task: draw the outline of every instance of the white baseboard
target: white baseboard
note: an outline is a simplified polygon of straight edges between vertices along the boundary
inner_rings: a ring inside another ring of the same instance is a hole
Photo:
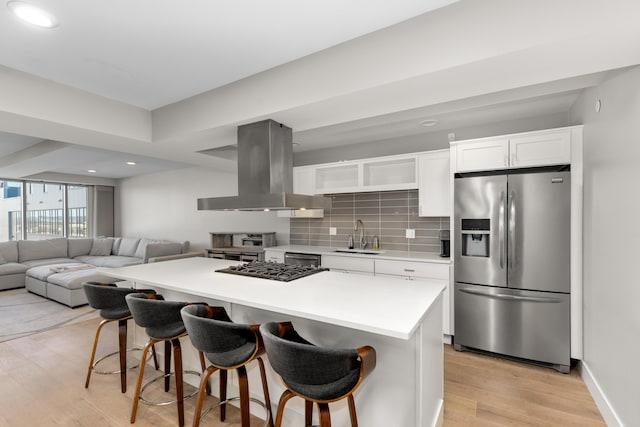
[[[624,427],[624,426],[595,378],[585,362],[581,360],[580,365],[580,370],[581,376],[592,396],[605,421],[609,427]]]

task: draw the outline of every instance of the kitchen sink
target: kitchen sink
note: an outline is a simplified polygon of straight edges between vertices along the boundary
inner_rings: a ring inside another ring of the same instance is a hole
[[[340,253],[346,253],[361,254],[372,255],[376,255],[384,253],[385,252],[381,250],[377,250],[355,249],[334,249],[333,252]]]

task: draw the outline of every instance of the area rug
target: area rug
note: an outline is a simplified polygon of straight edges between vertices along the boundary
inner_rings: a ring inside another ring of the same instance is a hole
[[[12,290],[0,291],[0,342],[6,341],[53,329],[99,316],[98,311],[87,305],[71,309],[64,305],[31,293],[24,289],[16,289]]]

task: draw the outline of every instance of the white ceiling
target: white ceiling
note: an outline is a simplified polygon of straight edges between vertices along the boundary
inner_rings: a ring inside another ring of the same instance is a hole
[[[236,125],[265,117],[281,121],[294,129],[295,151],[308,151],[513,119],[567,111],[583,89],[599,84],[608,70],[640,64],[640,31],[633,18],[640,13],[639,3],[622,0],[585,3],[579,0],[554,1],[466,0],[315,0],[235,0],[229,3],[212,0],[113,0],[106,2],[79,0],[29,0],[57,16],[60,26],[43,31],[17,21],[6,7],[0,8],[0,67],[0,93],[8,93],[20,72],[38,88],[41,83],[30,75],[60,84],[52,88],[62,105],[77,109],[75,88],[104,98],[118,101],[107,106],[122,111],[122,116],[140,118],[129,137],[126,129],[106,129],[64,122],[63,113],[27,113],[19,101],[7,106],[0,99],[0,177],[91,176],[112,179],[194,165],[229,168],[198,152],[234,143]],[[416,124],[427,118],[438,118],[438,125],[427,129]],[[262,95],[282,85],[282,98]],[[136,167],[126,166],[125,161],[137,161]],[[81,117],[92,111],[77,111]],[[289,76],[278,82],[276,75]]]
[[[0,15],[0,61],[5,66],[150,110],[187,98],[405,20],[458,0],[316,0],[238,0],[228,1],[206,0],[120,0],[98,1],[76,0],[27,0],[32,4],[43,7],[59,19],[59,27],[49,30],[38,30],[20,22],[5,8]]]

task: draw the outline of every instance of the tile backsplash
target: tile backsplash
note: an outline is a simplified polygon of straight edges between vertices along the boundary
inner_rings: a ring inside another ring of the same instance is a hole
[[[349,235],[353,235],[356,248],[358,247],[358,238],[360,231],[356,233],[353,228],[355,222],[359,219],[364,222],[367,248],[371,250],[374,235],[378,236],[381,250],[440,253],[439,229],[449,229],[449,217],[418,217],[418,190],[398,191],[335,194],[327,197],[332,197],[332,209],[326,209],[324,218],[292,218],[290,222],[290,244],[295,245],[326,246],[346,249]],[[406,229],[415,229],[415,239],[406,238]],[[329,235],[330,226],[338,230],[336,235]]]

